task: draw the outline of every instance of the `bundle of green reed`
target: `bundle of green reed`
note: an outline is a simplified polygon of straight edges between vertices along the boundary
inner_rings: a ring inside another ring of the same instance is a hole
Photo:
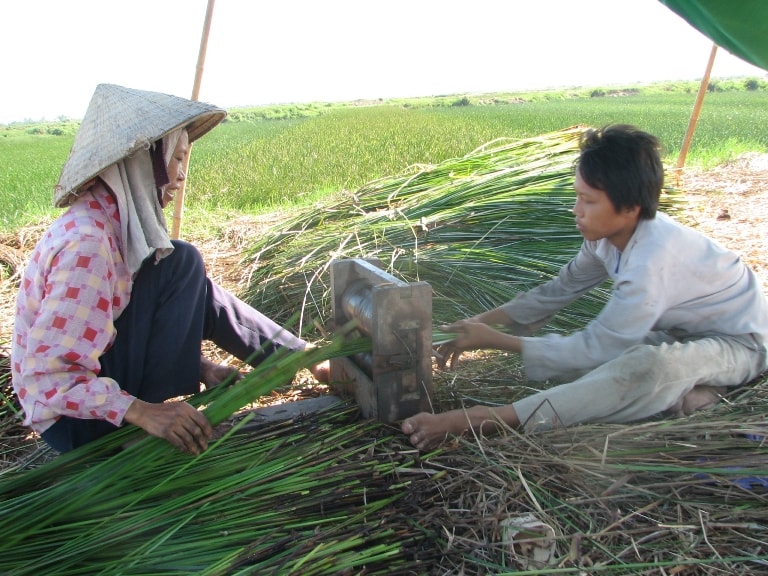
[[[406,281],[427,281],[433,288],[433,312],[436,324],[494,307],[512,298],[514,294],[551,277],[577,251],[582,239],[573,222],[573,166],[582,129],[577,127],[524,140],[496,140],[461,158],[447,160],[435,166],[414,166],[397,176],[379,179],[333,202],[296,211],[253,243],[245,260],[251,268],[248,300],[265,313],[280,318],[286,308],[295,309],[296,303],[302,303],[302,326],[329,317],[329,262],[341,258],[378,258],[389,272]],[[581,300],[558,317],[552,328],[567,329],[580,326],[602,306],[606,295],[599,291]]]
[[[412,478],[423,475],[414,467],[415,453],[404,449],[396,452],[379,447],[393,432],[392,428],[357,421],[357,411],[343,405],[321,414],[243,434],[236,433],[247,421],[247,417],[196,458],[176,451],[163,441],[127,428],[30,471],[4,474],[0,479],[0,517],[5,528],[0,544],[0,573],[9,574],[335,574],[346,571],[385,574],[410,573],[437,554],[427,542],[436,536],[429,530],[415,529],[409,516],[401,515],[393,504],[407,495]],[[369,345],[365,340],[338,341],[306,351],[272,355],[238,383],[191,399],[192,403],[206,402],[205,412],[214,424],[225,420],[234,409],[285,382],[297,370],[327,358],[365,351]],[[135,441],[126,449],[119,448],[128,441]]]
[[[9,574],[335,574],[346,571],[384,574],[399,573],[398,566],[414,567],[430,555],[423,542],[427,535],[410,527],[410,521],[396,514],[395,502],[406,495],[413,458],[407,454],[382,453],[378,446],[380,431],[372,423],[349,426],[354,416],[349,410],[339,409],[298,422],[244,434],[227,434],[201,456],[193,458],[171,451],[158,451],[143,442],[117,454],[60,474],[60,479],[44,488],[30,488],[0,502],[5,535],[0,544],[0,573]]]
[[[267,313],[279,315],[287,302],[303,303],[303,324],[312,318],[327,318],[329,294],[328,268],[331,260],[339,258],[379,258],[391,273],[407,281],[428,281],[434,288],[433,306],[436,318],[452,317],[474,305],[484,306],[505,298],[510,291],[544,275],[562,260],[553,255],[576,244],[578,234],[568,213],[569,175],[579,131],[573,130],[536,139],[495,142],[460,159],[452,159],[435,166],[416,166],[398,176],[377,180],[333,203],[301,211],[274,227],[275,233],[262,235],[249,249],[248,263],[253,267],[248,301]],[[544,243],[552,249],[540,250]],[[536,222],[545,213],[547,219]]]

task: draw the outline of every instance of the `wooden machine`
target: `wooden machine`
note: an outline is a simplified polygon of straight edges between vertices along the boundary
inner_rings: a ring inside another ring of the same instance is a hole
[[[354,319],[359,322],[359,331],[372,339],[372,353],[332,359],[330,363],[330,375],[333,389],[344,395],[356,397],[364,417],[389,422],[400,420],[421,411],[431,411],[431,400],[433,392],[432,375],[432,293],[430,285],[424,282],[406,283],[385,272],[372,261],[359,259],[346,259],[331,262],[331,290],[334,322],[338,327]]]

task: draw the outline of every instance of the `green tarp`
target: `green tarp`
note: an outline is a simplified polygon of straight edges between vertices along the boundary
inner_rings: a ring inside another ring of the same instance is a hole
[[[711,39],[714,43],[746,61],[761,68],[768,70],[768,0],[660,0],[660,2],[679,15],[695,28]]]

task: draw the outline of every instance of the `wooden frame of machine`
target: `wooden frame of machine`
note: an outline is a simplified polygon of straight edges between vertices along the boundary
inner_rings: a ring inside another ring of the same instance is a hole
[[[400,420],[421,411],[431,411],[431,400],[433,395],[432,368],[432,288],[427,282],[406,283],[381,269],[380,263],[374,260],[344,259],[331,262],[331,292],[335,326],[342,326],[353,320],[358,320],[358,329],[348,337],[363,334],[371,337],[371,353],[331,359],[330,376],[333,389],[344,395],[355,397],[364,417],[389,422]]]

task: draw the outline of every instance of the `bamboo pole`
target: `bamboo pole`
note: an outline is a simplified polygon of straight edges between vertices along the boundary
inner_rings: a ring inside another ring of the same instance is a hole
[[[687,156],[703,102],[704,97],[708,88],[711,72],[714,62],[717,50],[717,45],[713,44],[704,76],[702,78],[688,126],[681,148],[676,167],[676,176],[679,184],[679,178]]]
[[[201,81],[203,72],[208,40],[215,1],[216,0],[208,0],[208,2],[199,51],[191,99],[195,101],[198,100]],[[171,238],[176,239],[180,238],[180,233],[183,215],[183,210],[186,179],[185,179],[175,197],[172,224]],[[186,175],[188,172],[189,160],[191,156],[192,148],[192,143],[190,143],[188,153],[184,161],[183,170]]]

